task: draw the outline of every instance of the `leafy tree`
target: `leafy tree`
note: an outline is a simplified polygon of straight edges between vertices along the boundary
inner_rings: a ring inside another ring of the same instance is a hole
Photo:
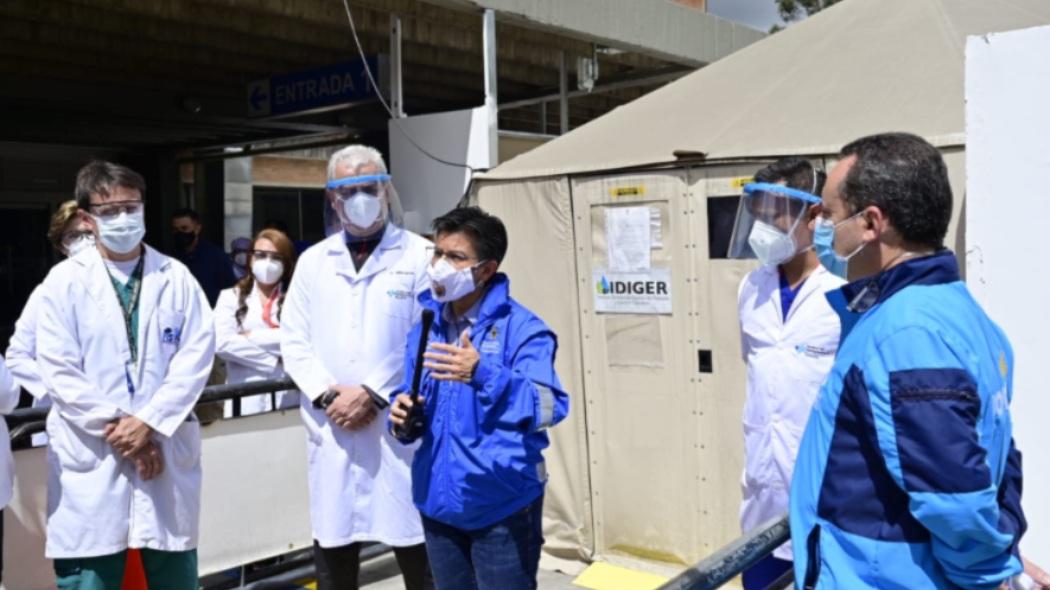
[[[796,21],[812,15],[819,11],[840,1],[841,0],[774,0],[781,18],[786,22]]]

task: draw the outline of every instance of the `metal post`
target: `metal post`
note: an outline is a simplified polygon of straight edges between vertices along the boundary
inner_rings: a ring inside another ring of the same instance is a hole
[[[484,66],[485,106],[489,111],[489,167],[493,167],[498,164],[498,140],[497,61],[496,28],[495,10],[486,8],[483,14],[483,44]]]
[[[540,104],[540,134],[547,134],[547,102],[543,100]]]
[[[560,56],[559,85],[560,125],[560,134],[566,134],[569,130],[568,82],[567,59],[565,51],[562,51]]]
[[[400,18],[396,14],[391,14],[390,21],[390,89],[391,109],[396,119],[405,117],[403,105],[402,51],[402,30]]]

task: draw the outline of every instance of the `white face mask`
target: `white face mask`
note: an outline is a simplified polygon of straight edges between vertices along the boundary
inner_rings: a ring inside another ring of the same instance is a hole
[[[441,258],[437,263],[427,267],[428,275],[432,283],[431,291],[434,300],[441,302],[446,302],[458,300],[473,292],[477,286],[474,281],[473,270],[477,265],[457,270],[446,258]]]
[[[145,234],[143,211],[129,215],[126,211],[114,216],[93,216],[96,222],[100,240],[105,248],[112,252],[119,254],[127,254],[134,250],[141,242]]]
[[[265,285],[272,285],[279,281],[283,274],[284,268],[283,264],[280,260],[263,259],[253,261],[252,266],[252,272],[255,279],[258,283]]]
[[[93,235],[83,235],[78,238],[65,247],[70,258],[85,250],[95,246],[95,239]]]
[[[362,229],[370,228],[376,221],[379,217],[382,207],[380,197],[361,191],[354,193],[350,198],[343,200],[343,210],[347,220],[353,225]]]
[[[797,246],[792,235],[784,232],[770,224],[756,220],[749,235],[748,243],[761,263],[767,266],[775,266],[791,259],[797,251]]]

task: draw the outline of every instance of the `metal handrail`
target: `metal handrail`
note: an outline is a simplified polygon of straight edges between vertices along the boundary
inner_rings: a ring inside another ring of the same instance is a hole
[[[785,515],[766,524],[732,542],[696,564],[661,586],[661,590],[712,590],[718,588],[762,560],[780,546],[790,539],[789,518]]]
[[[257,381],[248,383],[215,385],[205,387],[196,405],[218,402],[266,393],[273,393],[295,389],[296,385],[290,377],[278,380]],[[44,431],[46,418],[50,408],[24,408],[18,409],[5,416],[10,432],[10,438],[12,442],[20,438],[33,434]]]

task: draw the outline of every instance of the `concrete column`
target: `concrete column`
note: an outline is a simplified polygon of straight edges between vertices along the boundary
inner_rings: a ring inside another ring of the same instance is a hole
[[[498,146],[499,142],[498,129],[497,55],[495,10],[491,9],[486,9],[483,14],[483,49],[485,96],[485,105],[489,112],[489,167],[495,167],[498,163]]]
[[[252,177],[252,157],[228,159],[223,162],[225,175],[223,189],[223,209],[224,213],[223,228],[223,249],[228,251],[230,242],[237,237],[252,237],[252,222],[253,200]]]

